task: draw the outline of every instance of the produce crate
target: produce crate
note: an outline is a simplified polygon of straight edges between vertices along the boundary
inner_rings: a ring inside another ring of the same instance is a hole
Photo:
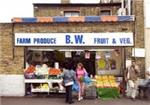
[[[97,88],[97,94],[98,98],[99,98],[103,100],[105,100],[117,98],[119,97],[119,89],[117,88]]]
[[[95,86],[90,86],[85,89],[85,94],[84,98],[91,99],[95,99],[97,97],[96,88]]]

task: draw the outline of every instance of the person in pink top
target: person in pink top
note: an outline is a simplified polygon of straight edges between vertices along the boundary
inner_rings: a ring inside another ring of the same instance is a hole
[[[76,71],[77,77],[79,88],[78,97],[78,101],[82,100],[83,98],[85,85],[84,81],[84,77],[87,73],[85,68],[84,67],[82,63],[78,63],[77,66]]]

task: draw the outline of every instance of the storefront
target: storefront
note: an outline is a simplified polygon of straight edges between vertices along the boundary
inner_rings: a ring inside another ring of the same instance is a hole
[[[131,32],[126,33],[120,32],[114,32],[112,33],[15,33],[15,46],[17,47],[24,46],[25,48],[25,60],[24,58],[25,66],[25,76],[26,80],[25,81],[27,85],[28,85],[26,89],[27,93],[25,94],[30,94],[29,91],[34,92],[50,92],[49,90],[51,87],[51,93],[54,88],[60,88],[56,91],[62,92],[61,90],[62,86],[61,85],[61,80],[63,80],[59,76],[64,67],[64,63],[67,61],[71,62],[72,66],[72,69],[76,70],[76,67],[77,63],[81,62],[84,64],[85,68],[89,74],[89,76],[94,77],[97,75],[112,75],[120,77],[123,77],[123,72],[125,65],[125,49],[123,49],[127,46],[132,46],[134,45],[133,38],[133,33]],[[55,70],[54,74],[50,73],[54,68]],[[55,74],[56,70],[57,69],[61,71]],[[41,88],[36,89],[41,85],[42,84]],[[33,67],[29,66],[33,65]]]
[[[72,68],[75,69],[78,62],[82,62],[91,77],[104,76],[108,76],[123,77],[124,72],[127,60],[131,60],[133,57],[137,59],[141,67],[141,73],[145,75],[144,68],[145,62],[145,58],[141,57],[141,58],[134,56],[133,52],[137,52],[140,55],[137,51],[133,51],[134,48],[144,48],[144,28],[143,6],[142,1],[132,1],[131,6],[133,14],[125,14],[121,11],[123,6],[120,1],[116,2],[104,3],[100,2],[92,4],[84,3],[73,3],[69,2],[61,4],[61,2],[54,4],[47,1],[43,3],[42,2],[33,4],[34,10],[34,17],[19,17],[13,18],[11,23],[0,24],[1,28],[1,40],[0,42],[2,46],[1,49],[2,55],[0,58],[0,74],[1,72],[0,79],[1,79],[0,83],[3,84],[1,95],[4,96],[24,96],[27,90],[34,92],[43,92],[50,93],[50,91],[61,90],[59,84],[62,80],[59,76],[57,77],[49,76],[49,74],[56,74],[60,73],[66,61],[70,61],[72,64]],[[35,75],[28,75],[26,78],[25,72],[30,65],[34,65],[29,69],[29,73],[34,71]],[[100,87],[103,85],[108,86],[107,81],[98,82],[97,86]],[[107,78],[96,78],[100,81]],[[24,85],[29,84],[29,89]],[[116,81],[122,81],[119,77]],[[55,71],[49,72],[51,68]],[[55,86],[55,89],[50,90]],[[134,6],[139,5],[141,6]]]
[[[25,33],[16,33],[15,36],[15,46],[28,46],[26,47],[25,56],[25,60],[26,64],[30,65],[34,63],[36,65],[45,63],[50,67],[54,67],[55,62],[57,62],[60,67],[62,68],[65,61],[66,60],[71,60],[73,63],[73,68],[75,69],[77,63],[82,62],[85,66],[90,75],[101,74],[105,74],[122,75],[122,71],[124,68],[124,47],[127,46],[133,46],[133,33],[49,33],[29,33],[31,34]],[[35,46],[33,47],[30,46]]]

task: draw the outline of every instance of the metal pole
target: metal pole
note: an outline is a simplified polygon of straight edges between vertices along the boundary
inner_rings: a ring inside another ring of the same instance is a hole
[[[128,9],[128,15],[131,15],[131,0],[128,0],[128,5],[127,3]]]
[[[14,54],[14,49],[15,51],[14,46],[15,48],[14,43],[14,38],[15,40],[14,35],[14,31],[15,23],[13,21],[12,26],[12,59],[14,60],[15,55]]]
[[[123,50],[123,57],[124,61],[123,72],[123,86],[125,90],[126,88],[126,83],[125,78],[126,74],[125,76],[126,68],[126,47],[124,47]],[[123,96],[125,96],[125,92],[123,92]]]
[[[121,0],[121,7],[123,10],[124,6],[124,0]]]

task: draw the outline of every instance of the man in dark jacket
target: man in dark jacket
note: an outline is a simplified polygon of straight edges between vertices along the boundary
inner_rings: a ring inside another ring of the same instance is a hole
[[[63,71],[63,83],[66,89],[66,103],[72,104],[73,103],[74,103],[72,99],[72,86],[74,82],[75,80],[76,82],[76,75],[75,71],[71,68],[71,64],[70,64],[67,62],[66,61],[65,68]]]

